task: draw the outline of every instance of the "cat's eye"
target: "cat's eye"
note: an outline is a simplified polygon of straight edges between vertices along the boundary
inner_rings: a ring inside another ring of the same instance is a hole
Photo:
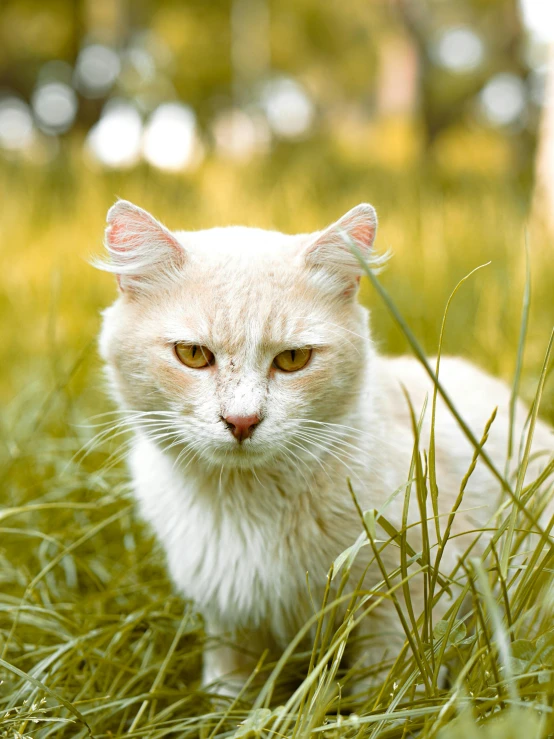
[[[185,365],[191,368],[198,369],[204,368],[213,364],[215,360],[214,355],[207,347],[195,344],[177,343],[175,346],[175,352],[179,360]]]
[[[310,359],[312,352],[311,348],[301,348],[299,349],[291,349],[283,351],[274,358],[273,363],[275,367],[285,372],[293,372],[301,369],[305,367]]]

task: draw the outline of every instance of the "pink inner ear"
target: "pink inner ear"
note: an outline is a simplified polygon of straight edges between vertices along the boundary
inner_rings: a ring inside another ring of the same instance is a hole
[[[173,248],[179,248],[173,237],[169,234],[157,223],[149,218],[146,214],[136,213],[132,213],[131,217],[127,214],[113,216],[109,223],[106,233],[107,240],[110,247],[113,251],[126,252],[137,248],[137,241],[142,238],[155,237],[158,242],[163,241]]]
[[[131,239],[129,237],[126,233],[126,228],[123,222],[119,221],[114,221],[109,227],[107,234],[108,244],[114,249],[122,251],[127,251],[130,247],[129,243]]]
[[[360,282],[360,276],[357,276],[353,282],[343,291],[343,296],[345,297],[349,297],[353,295],[357,290],[359,286]]]
[[[357,220],[356,222],[347,228],[352,237],[355,242],[363,244],[372,244],[375,231],[375,226],[366,220]]]

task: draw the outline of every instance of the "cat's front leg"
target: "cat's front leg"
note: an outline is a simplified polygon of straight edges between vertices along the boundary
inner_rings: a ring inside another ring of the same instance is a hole
[[[232,646],[223,644],[216,644],[205,647],[202,680],[202,687],[209,692],[230,697],[237,697],[255,666],[255,662],[245,657],[245,655]]]
[[[267,650],[275,656],[275,644],[272,638],[261,631],[252,629],[241,630],[240,633],[229,634],[217,623],[210,619],[206,619],[206,634],[208,638],[204,652],[202,683],[203,689],[215,694],[236,697],[240,692],[253,673],[262,655]]]

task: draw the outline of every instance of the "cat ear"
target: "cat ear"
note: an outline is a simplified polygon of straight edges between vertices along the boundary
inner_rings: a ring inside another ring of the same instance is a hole
[[[109,263],[96,266],[116,274],[120,288],[123,292],[130,291],[139,291],[159,281],[168,272],[184,263],[186,256],[184,248],[170,231],[143,209],[125,200],[119,200],[108,212],[104,243],[110,258]]]
[[[350,247],[355,246],[367,262],[371,264],[375,261],[372,257],[372,250],[377,228],[377,218],[375,210],[370,204],[362,203],[352,209],[336,222],[323,231],[318,233],[315,238],[308,246],[305,252],[305,258],[308,266],[323,269],[339,278],[345,294],[349,294],[354,291],[362,273],[362,269],[358,260]]]

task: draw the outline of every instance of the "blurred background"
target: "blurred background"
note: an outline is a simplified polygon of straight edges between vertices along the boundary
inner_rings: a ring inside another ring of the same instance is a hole
[[[380,216],[376,250],[393,253],[380,279],[428,355],[436,353],[446,302],[459,281],[482,264],[454,296],[446,322],[444,351],[465,356],[511,383],[518,374],[518,347],[524,326],[525,350],[519,393],[528,401],[533,399],[554,320],[554,0],[0,0],[0,656],[80,707],[96,736],[165,736],[179,730],[170,721],[183,721],[181,736],[215,733],[213,705],[195,691],[204,639],[199,622],[171,589],[161,553],[135,516],[123,459],[130,441],[114,423],[96,346],[102,311],[117,295],[114,277],[91,268],[90,258],[101,255],[106,212],[118,197],[133,200],[175,230],[244,223],[293,233],[321,229],[360,202],[371,201]],[[1,665],[0,734],[85,737],[73,724],[29,723],[69,715],[50,701],[47,715],[39,691]],[[410,349],[370,284],[362,281],[360,299],[371,308],[373,334],[381,352],[400,353]],[[554,422],[554,373],[550,373],[541,404],[541,414]],[[211,715],[196,726],[189,717]],[[156,698],[140,716],[156,686]]]
[[[0,282],[0,397],[15,425],[28,408],[43,409],[61,386],[82,404],[81,413],[104,405],[95,346],[101,311],[116,295],[112,277],[92,270],[87,259],[100,252],[105,213],[118,195],[147,208],[171,228],[192,229],[240,223],[294,232],[319,229],[362,200],[374,203],[380,217],[379,251],[391,249],[394,255],[382,279],[427,351],[435,351],[446,300],[458,281],[477,265],[492,262],[466,283],[453,303],[447,327],[446,350],[464,354],[510,381],[515,365],[526,273],[525,240],[529,244],[532,291],[523,394],[532,397],[553,321],[554,139],[554,3],[545,0],[273,0],[3,0],[0,11]],[[374,331],[383,352],[405,351],[404,340],[366,283],[360,298],[372,307]],[[545,413],[553,415],[554,401],[547,391]]]

